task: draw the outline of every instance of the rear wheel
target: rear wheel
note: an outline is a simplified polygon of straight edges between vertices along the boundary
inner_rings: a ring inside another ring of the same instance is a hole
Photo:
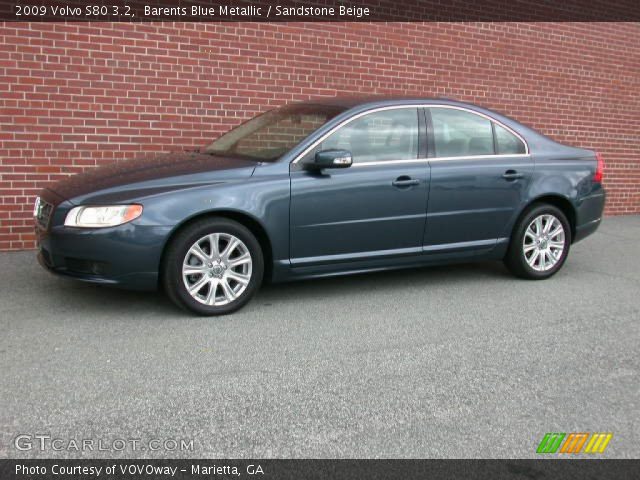
[[[264,267],[263,256],[259,243],[248,229],[235,221],[221,218],[196,221],[177,234],[169,246],[164,264],[163,279],[164,288],[171,300],[178,305],[201,315],[220,315],[234,312],[246,304],[257,291],[262,280]]]
[[[511,272],[520,277],[530,279],[545,279],[555,274],[563,265],[569,252],[571,241],[571,231],[569,223],[563,212],[555,206],[544,204],[535,204],[521,218],[515,228],[511,240],[508,252],[505,258],[505,263]]]

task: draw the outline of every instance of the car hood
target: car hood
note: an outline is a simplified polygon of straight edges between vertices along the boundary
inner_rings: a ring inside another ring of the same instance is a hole
[[[202,184],[213,182],[225,181],[225,179],[251,176],[257,162],[242,159],[198,153],[171,153],[152,158],[127,160],[95,168],[79,174],[73,175],[50,186],[49,189],[65,199],[71,199],[93,193],[109,191],[111,192],[127,190],[163,190],[179,184]]]

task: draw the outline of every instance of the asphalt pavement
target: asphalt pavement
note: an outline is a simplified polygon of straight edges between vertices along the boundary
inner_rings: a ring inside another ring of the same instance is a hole
[[[399,458],[536,457],[535,449],[546,432],[613,432],[613,437],[602,458],[640,458],[640,216],[607,218],[597,233],[574,246],[562,271],[548,281],[526,281],[511,277],[499,262],[397,271],[268,286],[241,312],[221,318],[197,318],[177,309],[161,293],[135,293],[78,283],[50,275],[36,263],[34,252],[0,253],[0,457],[21,458],[182,457],[213,458],[328,457]],[[94,450],[83,448],[82,440],[93,441]]]

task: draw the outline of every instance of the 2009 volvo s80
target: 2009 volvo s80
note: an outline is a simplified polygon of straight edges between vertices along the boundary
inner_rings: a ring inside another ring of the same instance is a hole
[[[264,280],[279,281],[413,266],[477,260],[503,260],[514,274],[529,279],[545,279],[556,273],[564,264],[572,244],[597,230],[606,198],[602,185],[603,163],[599,153],[562,145],[502,115],[473,105],[442,99],[345,99],[333,98],[294,104],[267,112],[235,128],[200,151],[118,163],[73,176],[43,190],[36,202],[35,213],[40,263],[53,272],[90,282],[140,289],[154,289],[160,284],[175,303],[199,314],[212,315],[233,312],[248,302]]]

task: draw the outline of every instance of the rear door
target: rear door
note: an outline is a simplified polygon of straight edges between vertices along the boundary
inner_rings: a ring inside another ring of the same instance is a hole
[[[462,251],[467,250],[471,252],[493,248],[497,242],[507,241],[505,229],[522,202],[533,170],[533,164],[524,141],[511,130],[481,114],[459,107],[440,106],[427,109],[427,120],[429,141],[429,161],[431,168],[431,184],[424,241],[425,252]]]

